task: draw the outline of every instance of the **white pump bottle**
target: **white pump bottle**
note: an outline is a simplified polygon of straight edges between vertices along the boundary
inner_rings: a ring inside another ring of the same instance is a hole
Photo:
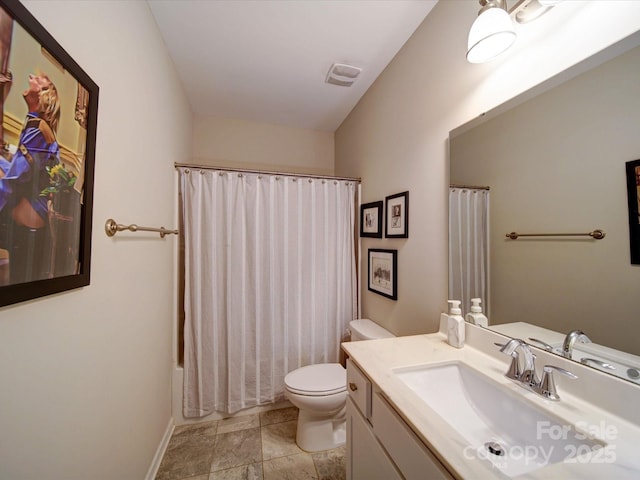
[[[464,346],[465,338],[465,321],[461,314],[460,304],[461,302],[457,300],[448,300],[449,305],[450,303],[447,327],[448,339],[449,344],[457,348],[461,348]]]
[[[483,327],[488,327],[488,318],[482,313],[482,309],[480,305],[482,299],[478,298],[471,298],[471,304],[470,313],[467,313],[466,317],[466,321],[472,324],[477,325]]]

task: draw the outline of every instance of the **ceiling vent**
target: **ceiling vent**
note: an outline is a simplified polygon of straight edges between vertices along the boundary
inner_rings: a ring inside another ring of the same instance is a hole
[[[348,87],[354,83],[363,69],[354,66],[343,64],[333,64],[329,70],[325,81],[330,84]]]

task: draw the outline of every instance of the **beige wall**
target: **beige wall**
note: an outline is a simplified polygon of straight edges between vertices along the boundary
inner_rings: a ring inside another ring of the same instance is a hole
[[[188,161],[191,156],[191,118],[188,104],[146,2],[110,1],[23,1],[26,6],[100,87],[93,227],[91,286],[7,307],[0,310],[0,479],[144,479],[171,418],[171,375],[175,302],[175,237],[125,233],[109,239],[104,233],[104,221],[111,216],[121,223],[174,226],[175,220],[174,161]]]
[[[640,28],[640,2],[584,1],[564,2],[549,14],[520,30],[517,44],[501,58],[483,65],[472,65],[465,61],[466,43],[469,28],[477,14],[478,5],[476,0],[440,1],[336,132],[336,175],[362,176],[363,202],[382,200],[385,196],[406,190],[410,190],[410,239],[363,239],[363,270],[362,305],[363,316],[374,319],[395,333],[403,335],[437,330],[439,313],[446,309],[447,289],[447,197],[448,175],[447,140],[450,130],[561,71]],[[398,301],[392,301],[368,291],[366,287],[366,248],[398,248],[399,268]]]
[[[234,119],[224,119],[212,117],[196,117],[194,121],[193,136],[193,147],[194,161],[200,164],[239,168],[269,170],[328,175],[334,174],[334,133]]]
[[[490,316],[492,324],[522,321],[565,333],[573,329],[583,329],[594,342],[640,355],[640,325],[629,320],[637,317],[637,294],[640,283],[640,267],[631,265],[629,259],[629,234],[625,162],[640,158],[640,139],[637,130],[640,121],[640,46],[452,139],[451,144],[451,179],[453,183],[491,186],[491,309]],[[587,232],[596,228],[604,230],[607,236],[601,241],[578,239],[504,240],[507,232]]]
[[[331,153],[320,155],[310,166],[298,153],[326,152],[331,139],[295,141],[290,149],[263,141],[256,150],[241,152],[240,145],[260,136],[260,126],[237,127],[250,133],[239,138],[231,152],[194,148],[200,140],[192,139],[188,104],[145,2],[24,0],[25,4],[100,87],[91,286],[81,289],[0,309],[0,386],[0,477],[15,479],[49,478],[143,479],[170,419],[172,330],[175,316],[175,239],[135,234],[107,238],[102,231],[105,218],[113,217],[120,222],[167,226],[175,223],[174,162],[190,162],[194,157],[256,165],[317,169],[318,173],[332,172]],[[446,298],[446,197],[447,173],[446,138],[451,129],[637,29],[640,23],[640,2],[592,2],[564,2],[565,11],[582,7],[573,19],[558,14],[556,28],[537,43],[530,39],[501,61],[482,66],[468,65],[464,59],[466,36],[478,8],[476,1],[441,1],[336,134],[336,174],[363,176],[364,202],[409,189],[411,193],[411,237],[407,240],[365,240],[362,245],[399,249],[400,271],[398,303],[363,290],[364,313],[399,334],[434,330]],[[616,32],[589,29],[597,21],[616,26]],[[563,40],[568,41],[566,50],[557,49]],[[193,131],[202,126],[196,118]]]

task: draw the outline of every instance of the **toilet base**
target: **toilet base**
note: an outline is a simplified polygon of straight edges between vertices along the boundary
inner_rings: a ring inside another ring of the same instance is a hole
[[[302,449],[308,452],[314,452],[333,449],[341,446],[346,443],[346,408],[343,407],[340,412],[330,417],[315,415],[307,411],[300,410],[298,420],[296,438],[297,445]]]

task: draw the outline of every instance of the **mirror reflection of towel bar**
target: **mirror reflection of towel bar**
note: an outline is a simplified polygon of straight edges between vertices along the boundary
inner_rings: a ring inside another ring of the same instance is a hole
[[[151,227],[147,227],[139,226],[135,224],[128,225],[117,224],[115,220],[109,218],[105,223],[105,232],[107,236],[111,237],[115,235],[116,233],[124,230],[128,230],[134,232],[139,231],[158,232],[162,238],[169,234],[177,234],[180,232],[177,230],[166,229],[163,227],[157,228]]]
[[[595,231],[584,233],[533,233],[525,234],[513,232],[506,234],[506,237],[515,240],[521,237],[535,237],[539,236],[546,237],[569,236],[588,236],[594,239],[598,240],[602,239],[607,235],[604,231],[600,229],[593,230]]]

